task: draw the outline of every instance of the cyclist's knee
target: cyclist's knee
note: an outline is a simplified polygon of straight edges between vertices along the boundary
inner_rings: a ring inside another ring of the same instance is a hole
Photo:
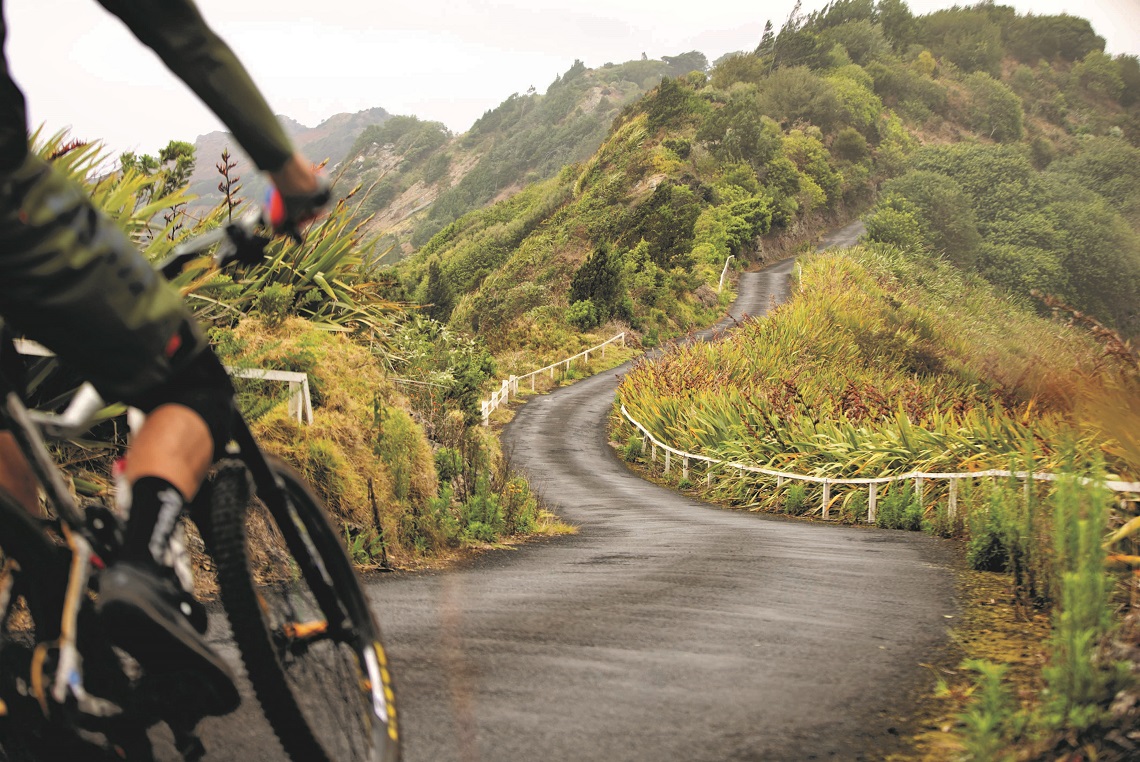
[[[174,371],[174,377],[129,402],[147,412],[166,404],[177,404],[192,410],[206,423],[212,437],[215,454],[221,454],[232,435],[235,411],[232,386],[225,370],[209,350],[201,352]]]

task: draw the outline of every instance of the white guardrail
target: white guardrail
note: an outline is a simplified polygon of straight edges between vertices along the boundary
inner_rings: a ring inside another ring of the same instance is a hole
[[[226,365],[227,373],[236,378],[287,382],[289,386],[288,412],[290,416],[299,422],[311,425],[313,421],[313,413],[307,373],[275,370],[253,369],[238,369]],[[36,342],[24,339],[15,339],[14,343],[17,352],[28,356],[51,357],[55,354]]]
[[[1024,480],[1053,481],[1057,478],[1056,474],[1019,471],[995,470],[955,473],[910,472],[896,476],[872,478],[828,478],[798,474],[742,464],[677,450],[656,439],[640,422],[636,421],[622,404],[621,414],[643,434],[643,443],[651,445],[651,460],[656,462],[658,449],[664,450],[664,472],[669,473],[671,466],[671,455],[682,458],[683,478],[689,478],[689,461],[699,461],[739,471],[776,477],[778,490],[785,480],[792,480],[823,484],[823,493],[820,511],[823,519],[830,519],[831,485],[867,485],[869,490],[867,523],[875,523],[878,485],[911,479],[915,481],[915,491],[921,507],[924,480],[949,480],[948,512],[951,517],[957,514],[957,483],[959,479],[986,477],[1014,477]],[[1105,486],[1114,492],[1140,493],[1140,482],[1106,481]],[[713,473],[710,467],[706,472],[707,484],[711,485]]]
[[[581,357],[588,363],[591,352],[600,352],[604,359],[607,345],[619,341],[625,346],[626,332],[622,332],[602,343],[570,357],[521,376],[513,375],[501,382],[500,388],[492,393],[490,398],[481,402],[481,409],[483,425],[488,425],[490,416],[499,406],[509,401],[511,394],[518,396],[518,390],[519,382],[530,379],[531,391],[535,391],[535,378],[540,374],[549,372],[550,378],[553,382],[555,369],[565,365],[567,373],[569,371],[572,361]]]

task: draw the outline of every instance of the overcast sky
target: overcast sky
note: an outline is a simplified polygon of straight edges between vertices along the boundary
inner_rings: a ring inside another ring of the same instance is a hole
[[[726,52],[754,49],[769,17],[779,29],[795,0],[470,0],[416,0],[393,3],[348,0],[198,0],[205,18],[245,62],[274,109],[312,127],[331,115],[379,106],[391,112],[440,121],[456,132],[466,131],[483,112],[533,85],[541,92],[578,57],[591,67],[640,57],[643,52],[653,58],[699,49],[712,61]],[[104,140],[110,149],[154,152],[171,138],[190,140],[222,126],[161,63],[93,0],[6,0],[7,55],[13,75],[26,94],[33,126],[45,123],[49,131],[70,125],[76,137]],[[1040,14],[1067,12],[1090,19],[1111,53],[1140,54],[1140,0],[1009,0],[1005,3]],[[916,15],[953,4],[949,0],[910,0],[909,5]],[[804,0],[805,11],[823,6],[826,0]]]

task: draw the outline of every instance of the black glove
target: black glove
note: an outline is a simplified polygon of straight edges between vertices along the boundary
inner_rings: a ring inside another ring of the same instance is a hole
[[[318,178],[318,190],[307,194],[283,194],[275,187],[271,187],[263,208],[263,221],[276,233],[285,233],[301,243],[302,239],[298,229],[300,225],[314,218],[329,202],[331,195],[331,187],[325,179]]]

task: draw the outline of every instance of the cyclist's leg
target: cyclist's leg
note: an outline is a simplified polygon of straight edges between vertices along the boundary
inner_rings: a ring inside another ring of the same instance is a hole
[[[53,350],[70,366],[91,380],[105,397],[127,401],[160,413],[143,429],[142,465],[131,466],[130,515],[124,569],[107,571],[100,601],[118,635],[137,637],[132,645],[159,645],[187,655],[224,689],[230,682],[226,666],[180,619],[178,592],[159,572],[170,560],[170,544],[183,503],[196,489],[213,453],[213,436],[198,436],[205,427],[200,411],[213,408],[196,403],[200,398],[179,379],[202,356],[206,342],[175,291],[166,284],[119,229],[93,208],[85,193],[37,159],[29,158],[19,169],[0,178],[0,312],[9,324]],[[215,380],[210,398],[226,397],[228,392]]]

